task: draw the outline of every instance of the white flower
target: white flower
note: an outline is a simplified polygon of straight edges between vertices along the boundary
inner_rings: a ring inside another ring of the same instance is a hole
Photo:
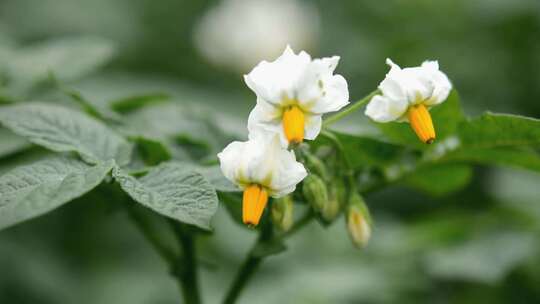
[[[383,123],[393,121],[409,121],[421,140],[428,142],[434,140],[435,134],[431,118],[427,110],[433,106],[441,103],[446,100],[452,87],[451,83],[445,74],[439,70],[439,66],[437,61],[426,61],[419,67],[406,68],[402,69],[396,64],[389,59],[387,59],[386,63],[392,67],[378,87],[382,94],[374,96],[366,107],[365,114],[375,121]]]
[[[243,142],[236,141],[231,143],[218,155],[221,165],[222,172],[231,181],[243,189],[250,184],[259,184],[268,190],[270,196],[275,197],[281,197],[294,191],[296,185],[304,179],[307,173],[303,165],[297,161],[293,152],[283,149],[279,144],[277,137],[272,134],[260,132],[251,135],[250,140]]]
[[[294,191],[297,184],[305,178],[307,173],[303,165],[297,161],[293,152],[282,148],[276,135],[261,131],[250,133],[249,141],[243,142],[235,141],[228,145],[218,156],[223,174],[228,179],[244,190],[243,211],[243,219],[246,224],[257,225],[267,202],[268,196],[279,198]]]
[[[319,24],[319,17],[316,8],[305,1],[289,0],[223,0],[209,10],[195,27],[194,37],[196,46],[203,56],[216,65],[224,66],[244,72],[264,58],[271,58],[279,55],[285,46],[289,43],[296,47],[303,48],[308,48],[315,45]]]
[[[244,76],[245,81],[249,88],[257,94],[257,105],[250,114],[248,124],[250,132],[258,128],[262,128],[279,134],[281,142],[286,146],[290,142],[300,142],[304,139],[314,139],[320,132],[322,121],[322,114],[337,111],[349,103],[348,89],[346,80],[340,75],[334,75],[333,73],[339,61],[339,56],[312,60],[309,54],[303,51],[296,55],[288,45],[282,55],[273,62],[261,61],[249,74]]]

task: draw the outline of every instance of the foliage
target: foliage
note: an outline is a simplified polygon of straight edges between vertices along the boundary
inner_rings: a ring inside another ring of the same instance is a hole
[[[44,287],[35,272],[53,273],[58,286],[92,285],[56,272],[71,255],[86,256],[103,245],[103,257],[87,256],[89,270],[100,259],[107,268],[118,245],[133,241],[115,214],[133,215],[131,208],[141,206],[138,222],[154,246],[190,243],[184,237],[200,239],[197,260],[185,260],[186,253],[176,247],[161,249],[171,273],[179,278],[186,273],[182,262],[197,264],[206,273],[218,273],[204,291],[218,289],[219,295],[205,295],[205,299],[218,299],[235,265],[253,233],[241,225],[241,199],[238,188],[222,177],[215,155],[232,139],[240,138],[234,124],[245,105],[231,102],[242,97],[229,95],[227,71],[217,71],[202,65],[191,51],[174,65],[170,56],[151,58],[132,64],[142,70],[155,64],[165,73],[183,69],[195,83],[172,89],[163,78],[135,82],[136,77],[105,72],[92,79],[92,74],[105,66],[116,68],[131,60],[128,55],[119,59],[114,55],[125,51],[106,39],[87,36],[45,40],[23,45],[0,35],[0,227],[6,242],[0,248],[5,257],[17,251],[11,261],[28,261],[29,265],[13,272],[13,279],[0,277],[0,286],[35,284]],[[327,127],[317,140],[301,146],[298,151],[303,159],[310,155],[322,161],[326,171],[325,182],[339,180],[363,194],[374,215],[373,243],[360,253],[354,251],[344,238],[343,217],[329,222],[310,208],[300,190],[294,194],[295,223],[289,233],[265,226],[256,231],[261,235],[247,255],[258,260],[286,251],[288,261],[269,259],[270,267],[261,269],[260,284],[269,286],[279,278],[285,295],[301,295],[297,302],[316,300],[324,302],[416,302],[445,296],[433,286],[444,286],[462,300],[493,301],[493,293],[505,300],[522,290],[538,298],[538,219],[538,193],[533,181],[528,196],[521,191],[506,202],[490,188],[500,178],[501,167],[540,172],[540,120],[531,117],[487,112],[473,117],[470,105],[481,99],[465,80],[456,83],[462,94],[453,91],[446,103],[432,109],[438,137],[433,145],[422,145],[406,123],[379,124],[356,121],[352,122],[373,132],[357,132],[358,128]],[[78,242],[52,265],[41,269],[30,261],[48,261],[47,251],[56,252],[72,243]],[[249,298],[282,301],[284,297],[261,287],[245,295]],[[287,239],[315,218],[325,230],[310,226],[303,239]],[[157,282],[163,271],[158,264],[133,263],[128,268],[149,267]],[[350,15],[358,4],[347,3],[342,9],[332,8],[323,14]],[[20,241],[37,239],[37,231],[45,243],[43,253]],[[498,87],[487,93],[486,103],[506,96]],[[356,80],[366,76],[350,62],[345,67]],[[107,281],[91,288],[108,284],[120,290],[104,273],[88,280]],[[145,49],[132,48],[134,53],[155,50],[149,42]],[[346,61],[358,47],[349,42]],[[141,256],[126,254],[134,260],[147,260],[151,253]],[[61,236],[72,228],[76,241]],[[413,42],[397,39],[395,49]],[[471,71],[464,79],[478,78],[478,71]],[[517,98],[520,109],[526,109],[525,98]],[[300,267],[304,260],[321,268]],[[225,80],[214,88],[216,76]],[[116,281],[134,276],[129,271]],[[43,219],[17,225],[43,215]],[[343,27],[344,18],[332,26]],[[327,35],[329,41],[340,38],[335,35]],[[234,220],[232,225],[220,209]],[[384,21],[383,7],[377,12]],[[530,115],[539,108],[531,105]],[[152,294],[141,286],[141,293]],[[355,19],[354,24],[369,22]],[[63,292],[53,288],[50,294]]]

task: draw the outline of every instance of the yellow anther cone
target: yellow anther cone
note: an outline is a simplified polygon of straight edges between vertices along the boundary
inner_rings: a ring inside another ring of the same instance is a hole
[[[415,132],[420,140],[425,143],[430,144],[435,140],[436,136],[435,131],[431,117],[429,112],[423,103],[418,105],[411,106],[408,112],[408,117],[412,128]]]
[[[259,185],[254,184],[249,186],[244,190],[243,197],[243,220],[244,224],[255,226],[258,224],[263,213],[265,207],[268,201],[268,193],[264,188]]]
[[[292,106],[284,111],[283,116],[283,127],[285,135],[289,143],[301,143],[304,137],[305,115],[301,109],[297,106]]]

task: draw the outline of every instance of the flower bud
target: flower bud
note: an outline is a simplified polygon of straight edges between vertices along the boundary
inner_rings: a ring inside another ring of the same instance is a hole
[[[323,180],[327,179],[327,175],[328,177],[326,166],[321,159],[312,154],[308,152],[307,151],[304,155],[306,161],[306,165],[309,169],[312,172],[316,174],[322,178]]]
[[[345,205],[346,191],[344,183],[342,179],[336,178],[330,182],[329,189],[329,200],[325,204],[321,212],[322,216],[325,221],[330,222],[334,220],[338,215],[341,209],[341,207]]]
[[[275,199],[272,203],[271,212],[271,217],[274,225],[284,232],[288,231],[292,227],[293,221],[293,201],[292,196],[288,195],[279,199]]]
[[[328,200],[328,191],[326,186],[323,180],[318,176],[314,174],[310,174],[304,179],[303,184],[303,193],[308,203],[310,203],[314,210],[318,212],[321,212]]]
[[[347,227],[350,238],[354,245],[359,248],[362,248],[366,246],[370,238],[371,234],[371,219],[370,214],[368,208],[363,199],[358,193],[353,193],[349,199],[349,204],[347,212]]]

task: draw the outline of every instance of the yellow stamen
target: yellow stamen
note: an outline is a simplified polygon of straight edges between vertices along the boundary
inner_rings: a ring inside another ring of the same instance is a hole
[[[408,113],[408,117],[412,128],[415,132],[421,141],[430,145],[436,138],[435,131],[431,117],[426,107],[422,104],[418,104],[410,107]]]
[[[245,188],[243,195],[243,220],[244,224],[255,226],[258,224],[263,213],[265,207],[268,201],[268,194],[266,190],[258,184],[253,184]]]
[[[283,116],[283,127],[285,135],[289,143],[300,143],[303,141],[304,135],[305,115],[301,109],[297,106],[292,106],[284,111]]]

